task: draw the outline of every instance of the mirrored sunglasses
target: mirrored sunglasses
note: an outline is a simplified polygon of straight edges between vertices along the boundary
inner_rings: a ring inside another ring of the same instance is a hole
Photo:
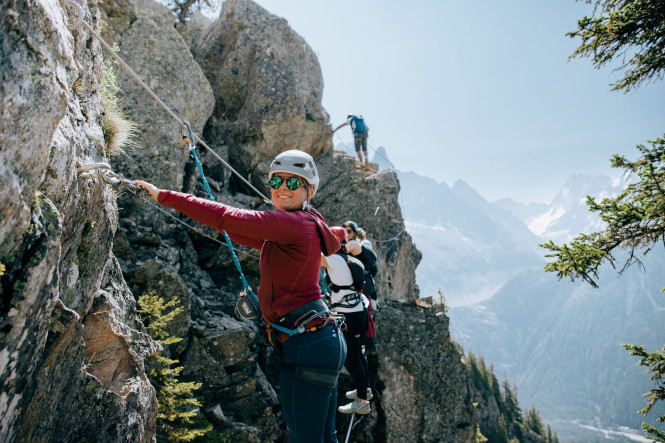
[[[293,191],[297,190],[301,186],[307,187],[306,185],[300,181],[298,177],[293,176],[286,179],[286,185],[288,189]],[[269,186],[274,189],[280,188],[284,180],[281,176],[275,175],[269,180]]]

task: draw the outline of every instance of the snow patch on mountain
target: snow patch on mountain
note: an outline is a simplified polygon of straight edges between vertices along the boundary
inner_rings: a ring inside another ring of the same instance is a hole
[[[566,213],[565,209],[561,207],[551,207],[547,212],[543,214],[532,219],[527,225],[530,230],[537,235],[542,236],[547,230],[547,228],[560,218]]]

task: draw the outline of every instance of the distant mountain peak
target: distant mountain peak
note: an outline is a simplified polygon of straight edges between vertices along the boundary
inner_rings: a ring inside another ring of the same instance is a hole
[[[375,151],[371,161],[377,164],[380,170],[390,169],[396,166],[391,162],[389,158],[386,150],[383,146],[379,146]]]
[[[603,225],[597,214],[590,213],[586,204],[587,196],[592,196],[598,198],[606,198],[615,196],[626,186],[626,180],[622,177],[612,179],[608,176],[604,175],[573,174],[565,183],[559,192],[549,204],[533,204],[527,205],[515,202],[509,199],[503,199],[496,202],[497,205],[512,212],[523,220],[533,233],[547,239],[551,239],[557,242],[567,242],[579,233],[589,233],[602,229]]]

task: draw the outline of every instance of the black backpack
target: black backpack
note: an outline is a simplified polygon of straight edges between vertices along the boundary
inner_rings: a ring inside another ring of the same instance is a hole
[[[372,250],[361,244],[361,253],[354,257],[363,263],[366,272],[368,272],[372,277],[376,276],[378,270],[377,265],[377,258],[376,253]]]
[[[328,273],[326,273],[326,285],[334,292],[338,292],[343,289],[348,289],[357,292],[362,292],[364,285],[364,271],[363,267],[354,261],[349,259],[348,255],[339,253],[336,253],[344,259],[351,272],[353,281],[351,285],[341,286],[332,282]]]

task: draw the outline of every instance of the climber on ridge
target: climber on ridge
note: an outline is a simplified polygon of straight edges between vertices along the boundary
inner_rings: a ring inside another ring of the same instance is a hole
[[[281,405],[292,443],[318,442],[337,443],[335,420],[337,401],[337,380],[345,360],[347,348],[338,324],[322,299],[319,283],[321,256],[334,254],[340,247],[339,242],[320,214],[309,205],[309,201],[316,193],[319,183],[319,174],[313,159],[309,154],[295,149],[278,154],[270,165],[268,181],[275,210],[265,211],[245,210],[178,192],[160,189],[149,183],[137,180],[136,184],[148,190],[152,198],[160,204],[172,207],[186,215],[221,232],[226,231],[231,239],[240,244],[261,250],[260,266],[261,282],[257,292],[261,311],[266,322],[294,330],[301,325],[306,332],[292,335],[279,331],[275,334],[281,354],[281,365],[279,379]]]
[[[346,122],[340,125],[333,130],[333,133],[346,125],[350,125],[354,138],[354,142],[355,150],[361,165],[360,167],[363,168],[363,158],[361,154],[361,147],[365,158],[364,163],[364,168],[369,169],[369,164],[367,147],[367,143],[369,128],[366,124],[362,115],[358,116],[352,114],[348,114]]]

